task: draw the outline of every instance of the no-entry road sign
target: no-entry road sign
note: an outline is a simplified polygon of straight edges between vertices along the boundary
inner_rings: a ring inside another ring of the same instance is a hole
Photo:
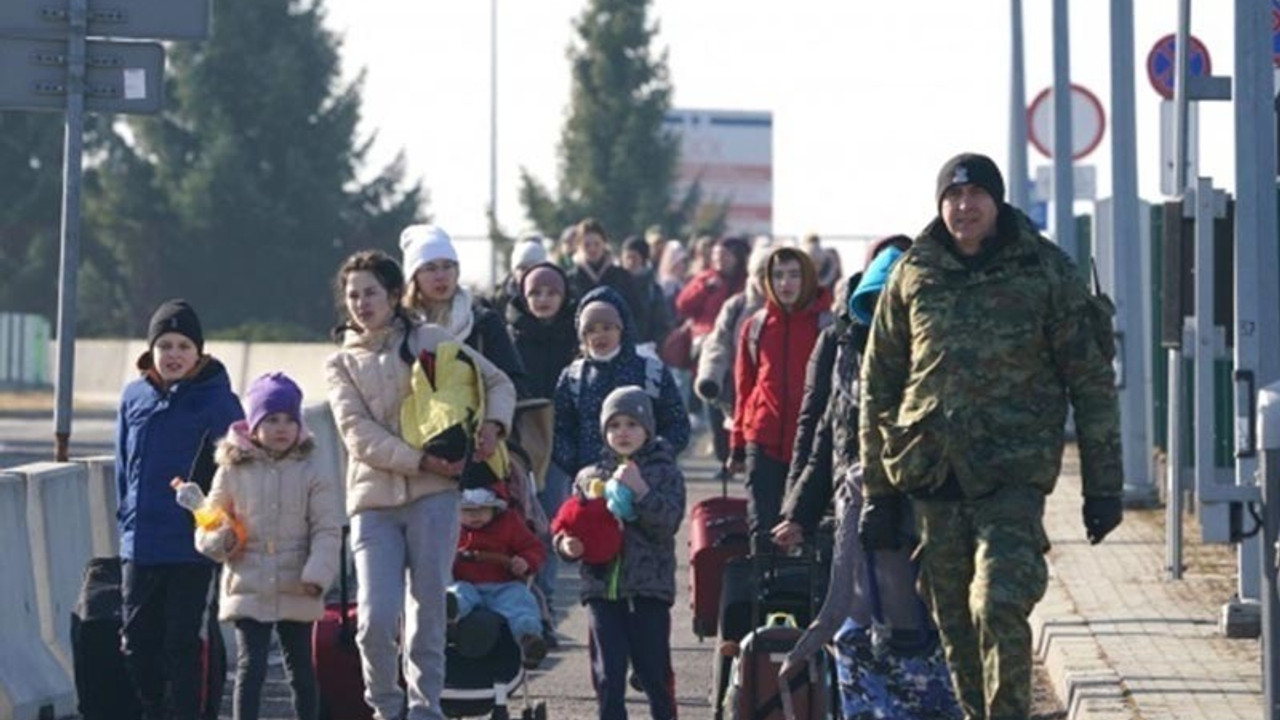
[[[1077,160],[1088,155],[1096,149],[1101,142],[1105,131],[1105,113],[1102,105],[1096,95],[1084,87],[1074,83],[1070,85],[1072,146],[1072,159]],[[1033,146],[1046,157],[1053,158],[1053,138],[1054,122],[1052,102],[1053,91],[1051,86],[1040,92],[1032,102],[1027,112],[1028,137]]]
[[[1153,88],[1165,99],[1173,99],[1176,73],[1176,35],[1168,34],[1156,41],[1148,55],[1146,64],[1149,80]],[[1190,36],[1190,45],[1188,52],[1188,76],[1211,76],[1211,59],[1206,46],[1196,37]]]
[[[86,45],[86,65],[84,107],[86,111],[140,114],[153,114],[161,109],[163,97],[164,48],[158,43],[88,41]],[[66,108],[67,78],[67,45],[64,41],[17,38],[0,38],[0,108],[63,112]]]

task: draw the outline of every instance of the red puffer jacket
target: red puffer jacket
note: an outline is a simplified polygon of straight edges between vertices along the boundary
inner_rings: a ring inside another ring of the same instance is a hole
[[[473,583],[497,583],[523,579],[513,575],[506,565],[498,564],[486,558],[466,559],[463,554],[468,551],[522,557],[529,565],[528,575],[536,573],[545,560],[545,548],[515,511],[502,511],[488,524],[478,529],[461,528],[458,544],[458,555],[453,566],[453,576],[455,580]]]
[[[807,362],[821,330],[831,319],[831,295],[824,289],[804,308],[792,313],[785,312],[772,299],[754,316],[743,323],[738,340],[734,374],[736,395],[731,447],[735,457],[741,457],[747,443],[756,444],[771,458],[790,464],[804,390]],[[764,324],[759,328],[757,351],[751,351],[753,327],[762,313]]]
[[[691,320],[694,337],[700,337],[710,332],[714,327],[715,321],[720,309],[728,298],[744,289],[745,281],[731,283],[714,269],[708,269],[698,274],[690,280],[676,297],[675,303],[678,319],[682,321],[686,319]]]

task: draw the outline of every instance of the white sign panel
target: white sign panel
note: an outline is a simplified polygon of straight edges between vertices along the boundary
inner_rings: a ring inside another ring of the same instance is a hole
[[[753,234],[772,233],[772,118],[769,112],[756,112],[676,109],[668,113],[663,127],[680,137],[681,149],[673,201],[678,202],[694,182],[701,183],[703,205],[729,203],[728,228],[730,233]]]
[[[1097,198],[1097,179],[1096,166],[1090,165],[1073,165],[1073,188],[1074,200],[1081,201],[1091,201]],[[1053,166],[1043,165],[1036,168],[1035,181],[1032,191],[1033,199],[1042,202],[1053,202]]]

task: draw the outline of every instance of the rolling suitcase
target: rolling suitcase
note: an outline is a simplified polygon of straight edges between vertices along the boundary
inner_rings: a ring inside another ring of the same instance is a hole
[[[339,584],[336,601],[327,603],[323,618],[315,624],[313,632],[313,653],[320,696],[320,717],[338,720],[371,720],[374,714],[364,699],[365,686],[363,680],[360,653],[355,639],[357,622],[355,604],[350,601],[350,573],[347,554],[349,527],[344,526],[339,571]]]
[[[142,710],[126,666],[122,646],[122,560],[118,557],[92,558],[85,567],[77,605],[70,618],[73,669],[79,712],[84,720],[133,720],[141,717]],[[205,625],[201,633],[201,663],[205,670],[202,676],[200,714],[201,720],[217,720],[226,679],[226,649],[217,619],[216,601],[209,606]],[[217,587],[217,573],[211,585]]]
[[[689,539],[690,559],[689,581],[691,604],[693,612],[692,630],[700,638],[717,635],[721,602],[721,590],[726,567],[730,560],[746,555],[748,551],[748,537],[747,503],[745,499],[727,497],[727,475],[722,480],[722,495],[698,502],[691,511]]]
[[[759,592],[752,594],[751,617],[757,626],[737,643],[737,653],[732,662],[729,680],[720,709],[720,717],[735,720],[817,720],[827,718],[831,698],[830,665],[825,653],[820,652],[809,658],[798,671],[791,674],[784,684],[779,674],[783,662],[802,634],[794,614],[783,612],[773,612],[762,618],[773,594],[767,588],[784,576],[778,572],[784,564],[802,569],[806,585],[807,611],[811,618],[815,613],[821,591],[819,578],[822,574],[819,554],[815,551],[798,558],[786,558],[767,553],[758,553],[751,556],[751,566]]]

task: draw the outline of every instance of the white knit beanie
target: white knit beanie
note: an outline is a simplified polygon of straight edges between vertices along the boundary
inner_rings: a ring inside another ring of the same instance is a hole
[[[542,244],[540,235],[535,235],[523,239],[517,242],[512,251],[511,256],[510,267],[512,272],[544,262],[547,258],[547,253],[545,248]]]
[[[436,226],[427,224],[418,224],[406,227],[401,233],[400,244],[403,254],[403,266],[406,279],[412,279],[418,270],[427,263],[436,260],[446,259],[458,263],[458,257],[449,235],[442,229]]]

